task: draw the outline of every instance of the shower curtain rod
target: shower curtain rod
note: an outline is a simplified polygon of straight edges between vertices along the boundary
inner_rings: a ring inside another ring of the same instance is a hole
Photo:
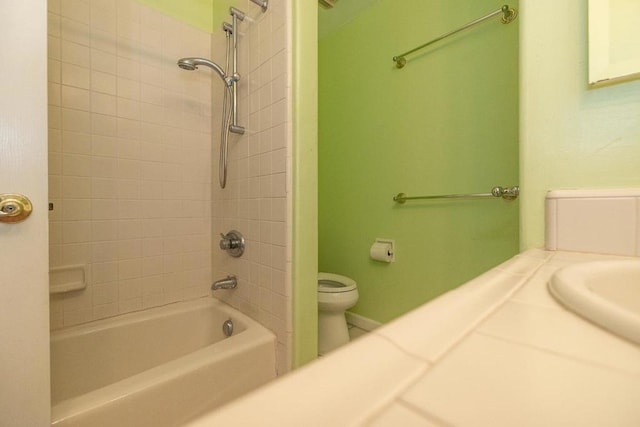
[[[513,21],[517,16],[517,10],[506,5],[503,5],[502,7],[484,16],[470,22],[454,30],[444,34],[422,45],[401,54],[393,57],[393,60],[396,64],[396,68],[403,68],[406,64],[407,61],[405,56],[415,52],[461,31],[471,27],[495,16],[502,13],[502,17],[501,21],[503,24],[507,24]]]

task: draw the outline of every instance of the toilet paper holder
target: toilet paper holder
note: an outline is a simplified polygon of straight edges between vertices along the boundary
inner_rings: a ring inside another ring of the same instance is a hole
[[[376,238],[373,244],[370,249],[370,256],[373,260],[385,262],[390,263],[395,261],[395,244],[393,239]]]

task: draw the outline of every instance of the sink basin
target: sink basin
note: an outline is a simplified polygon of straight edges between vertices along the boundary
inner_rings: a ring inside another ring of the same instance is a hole
[[[620,336],[640,344],[640,260],[608,260],[575,264],[558,270],[552,277],[549,283],[550,293],[560,302],[568,308],[596,324]]]

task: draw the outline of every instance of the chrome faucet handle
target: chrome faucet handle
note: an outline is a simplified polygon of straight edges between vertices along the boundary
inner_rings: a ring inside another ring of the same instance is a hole
[[[220,235],[221,239],[219,243],[220,249],[225,250],[227,250],[231,248],[231,240],[226,237],[223,233],[220,233]]]
[[[225,235],[221,233],[221,239],[219,243],[219,247],[223,250],[227,251],[231,256],[236,257],[240,257],[244,252],[245,246],[245,242],[244,238],[241,233],[235,230],[231,230]]]

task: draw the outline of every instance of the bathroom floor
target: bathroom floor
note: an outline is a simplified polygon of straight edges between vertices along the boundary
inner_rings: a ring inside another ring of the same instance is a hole
[[[352,341],[362,336],[366,335],[369,331],[350,323],[347,323],[350,340],[351,341]]]

